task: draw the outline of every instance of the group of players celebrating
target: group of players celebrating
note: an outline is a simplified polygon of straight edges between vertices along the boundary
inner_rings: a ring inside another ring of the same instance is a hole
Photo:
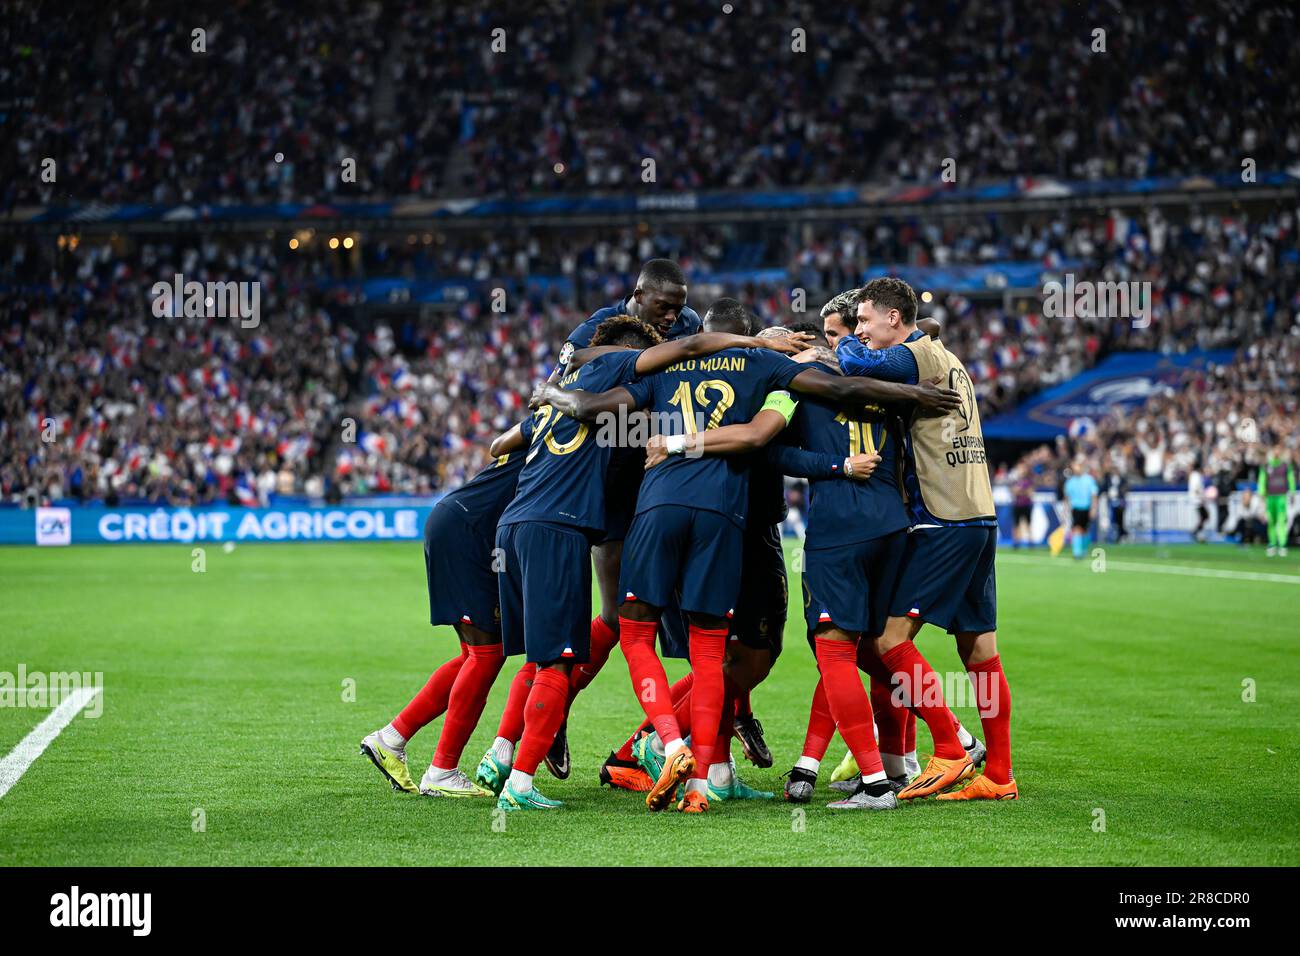
[[[822,310],[822,321],[756,331],[756,321],[735,298],[718,299],[702,319],[688,306],[686,278],[676,263],[658,258],[645,264],[631,296],[594,314],[567,338],[556,371],[532,395],[532,415],[492,442],[493,463],[431,509],[424,540],[431,623],[455,628],[462,653],[443,664],[391,723],[363,738],[361,750],[397,790],[434,796],[496,798],[500,810],[549,811],[562,805],[539,792],[534,777],[542,761],[560,779],[569,775],[567,716],[574,701],[620,645],[645,722],[601,765],[602,783],[644,793],[648,809],[701,813],[719,801],[773,798],[740,782],[730,748],[734,736],[755,766],[774,762],[749,699],[781,653],[789,598],[780,526],[786,515],[783,475],[808,479],[810,499],[800,565],[807,633],[818,667],[803,753],[787,776],[786,800],[811,802],[822,760],[836,730],[849,749],[830,782],[842,795],[830,808],[888,810],[909,799],[1016,799],[1010,752],[1010,694],[996,646],[995,552],[997,527],[975,394],[962,362],[945,349],[931,320],[918,320],[917,294],[904,281],[885,277],[834,297]],[[924,622],[952,632],[975,691],[985,742],[966,732],[948,708],[940,680],[913,642]],[[470,778],[458,765],[507,655],[527,661],[514,675],[493,743]],[[407,768],[405,745],[419,729],[445,713],[436,753],[417,786]],[[916,759],[916,718],[926,723],[935,746],[924,770]],[[670,685],[655,640],[663,656],[689,659],[690,672]],[[593,565],[602,611],[591,617]]]

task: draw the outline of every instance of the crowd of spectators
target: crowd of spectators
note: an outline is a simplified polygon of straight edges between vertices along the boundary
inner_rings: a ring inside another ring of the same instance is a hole
[[[1276,450],[1292,462],[1300,461],[1300,331],[1254,342],[1240,350],[1231,362],[1186,372],[1180,382],[1155,394],[1130,411],[1121,406],[1091,427],[1041,446],[999,469],[994,480],[1014,485],[1026,476],[1037,487],[1058,488],[1068,469],[1085,469],[1099,481],[1112,475],[1126,486],[1187,486],[1199,494],[1212,487],[1211,500],[1226,500],[1239,487],[1254,487],[1260,465]]]
[[[937,182],[948,158],[959,182],[988,177],[1125,177],[1239,172],[1246,157],[1261,170],[1288,168],[1300,158],[1300,103],[1290,89],[1300,68],[1295,11],[1273,3],[1217,1],[1190,11],[1159,5],[1118,7],[1102,0],[1067,6],[1010,0],[947,3],[940,14],[923,4],[845,6],[772,0],[706,5],[620,1],[502,5],[404,0],[321,0],[306,14],[284,5],[249,2],[188,6],[131,0],[89,8],[18,1],[6,5],[0,84],[8,91],[0,125],[9,148],[0,153],[0,207],[78,201],[172,203],[267,202],[646,188],[644,160],[655,160],[653,188],[742,188],[895,181]],[[41,176],[46,157],[57,160],[53,182]],[[341,175],[348,158],[357,160],[355,183]]]
[[[720,294],[740,295],[767,325],[794,320],[792,291],[804,288],[806,313],[883,261],[921,267],[1024,259],[1042,263],[1045,275],[1069,261],[1082,278],[1153,282],[1150,327],[1136,328],[1131,317],[1044,316],[1041,297],[939,293],[925,309],[942,321],[944,340],[971,369],[984,416],[992,415],[1122,349],[1247,348],[1254,364],[1226,366],[1199,383],[1157,400],[1131,421],[1099,423],[1100,444],[1135,476],[1178,482],[1198,453],[1215,470],[1221,463],[1204,443],[1191,447],[1206,408],[1223,409],[1215,428],[1234,430],[1234,416],[1251,418],[1263,431],[1282,428],[1241,387],[1228,408],[1217,376],[1264,377],[1283,386],[1294,372],[1294,318],[1300,311],[1295,214],[1193,213],[1174,221],[1154,209],[1139,216],[1008,216],[929,223],[763,227],[758,275],[784,277],[732,286],[716,278],[752,236],[745,228],[718,226],[674,232],[643,227],[361,236],[350,250],[329,250],[324,234],[304,238],[294,250],[283,235],[199,235],[141,240],[71,236],[17,241],[0,249],[4,311],[0,333],[0,493],[6,501],[45,497],[111,497],[167,501],[262,500],[275,491],[313,494],[424,493],[459,485],[485,462],[487,441],[519,418],[534,381],[549,373],[564,337],[592,310],[620,299],[642,260],[661,255],[679,260],[693,277],[690,302],[701,312]],[[154,317],[149,289],[177,273],[194,281],[253,280],[261,284],[261,324],[250,330],[229,319]],[[363,302],[355,287],[337,280],[384,277],[464,279],[465,300],[436,309]],[[504,312],[493,310],[491,290],[514,281]],[[523,280],[549,276],[568,280],[530,290]]]

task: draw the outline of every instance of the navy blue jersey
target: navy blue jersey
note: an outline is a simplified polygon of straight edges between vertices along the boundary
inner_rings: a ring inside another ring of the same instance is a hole
[[[790,426],[802,447],[810,451],[843,457],[859,454],[879,454],[882,460],[867,481],[839,478],[815,479],[810,482],[810,497],[805,548],[810,550],[836,547],[884,536],[908,527],[909,521],[899,485],[900,448],[898,427],[894,427],[887,413],[875,406],[844,407],[802,395]],[[835,374],[829,368],[812,363],[829,374]]]
[[[609,443],[596,441],[598,428],[563,415],[548,405],[538,409],[533,418],[533,435],[527,459],[519,478],[517,494],[500,519],[500,525],[529,521],[546,521],[602,533],[605,528],[605,493],[606,473],[613,448]],[[561,388],[600,392],[631,383],[636,378],[635,365],[640,353],[635,349],[601,355],[561,381]]]
[[[637,387],[650,393],[643,406],[651,410],[658,433],[670,435],[692,434],[708,429],[750,421],[761,409],[769,391],[785,389],[793,378],[807,367],[773,351],[761,349],[728,349],[707,357],[683,361],[659,373],[640,380]],[[718,512],[743,528],[746,520],[750,460],[742,456],[700,456],[674,455],[647,471],[638,499],[637,513],[668,503]]]
[[[616,316],[629,314],[628,309],[629,299],[625,299],[597,311],[592,316],[577,327],[566,339],[558,363],[561,369],[566,366],[574,350],[588,347],[599,325],[608,319]],[[671,340],[698,333],[702,328],[702,321],[699,315],[689,307],[683,306],[669,331],[666,339]]]
[[[527,448],[497,458],[465,484],[440,498],[436,506],[451,508],[456,514],[462,514],[473,531],[489,540],[494,538],[495,530],[503,512],[515,497],[518,480],[525,463]],[[531,441],[534,424],[533,417],[521,422],[521,431],[526,441]]]

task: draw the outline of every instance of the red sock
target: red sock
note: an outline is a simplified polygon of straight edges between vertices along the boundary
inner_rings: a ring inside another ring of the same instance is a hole
[[[692,690],[694,682],[692,677],[692,687],[687,689],[680,699],[674,702],[674,717],[677,722],[679,731],[684,737],[692,733]]]
[[[468,658],[468,646],[462,642],[460,656],[451,658],[435,671],[424,686],[392,722],[396,731],[409,741],[416,732],[446,711],[452,686],[461,668]]]
[[[916,746],[917,718],[915,712],[908,710],[906,712],[906,721],[904,737],[904,747],[903,754],[908,754],[916,751]]]
[[[556,734],[565,716],[569,682],[568,676],[555,668],[546,667],[538,670],[526,702],[524,729],[512,768],[528,774],[533,774],[553,742]]]
[[[736,716],[746,716],[752,714],[752,707],[749,690],[740,691],[736,698],[734,711]]]
[[[897,756],[901,756],[909,751],[905,748],[905,736],[907,724],[911,714],[893,694],[891,687],[872,676],[870,687],[870,697],[878,733],[878,747],[881,752]]]
[[[500,721],[496,736],[517,743],[522,735],[524,728],[524,707],[537,673],[537,666],[533,663],[525,663],[512,679],[505,708]]]
[[[883,765],[874,739],[873,718],[870,701],[858,671],[856,642],[832,640],[828,638],[815,637],[816,655],[827,700],[838,731],[856,760],[861,774],[866,775],[883,772]]]
[[[825,755],[835,731],[835,722],[830,710],[822,680],[820,678],[814,691],[802,755],[820,761]]]
[[[694,776],[698,779],[705,779],[715,751],[716,740],[725,694],[723,667],[728,633],[727,629],[706,629],[691,623],[689,630],[689,648],[691,667],[695,676],[691,693],[692,737],[692,751],[696,760]]]
[[[905,748],[906,729],[910,721],[913,728],[913,742],[915,718],[895,693],[895,686],[888,668],[876,653],[871,642],[859,639],[857,661],[859,668],[870,675],[870,698],[878,734],[878,748],[881,752],[900,756],[911,751]]]
[[[655,651],[654,642],[658,621],[639,622],[620,617],[621,645],[627,662],[634,692],[639,702],[661,739],[665,743],[682,735],[673,716],[671,692],[663,666]]]
[[[1008,684],[1000,662],[1000,656],[995,656],[986,661],[969,667],[968,671],[974,682],[978,707],[987,748],[987,755],[984,774],[995,783],[1003,784],[1009,783],[1011,778],[1011,750],[1010,733],[1011,697]]]
[[[911,704],[917,715],[926,722],[934,742],[934,756],[944,759],[958,759],[966,754],[955,731],[947,705],[943,697],[941,681],[911,640],[905,640],[884,655],[883,662],[893,676],[892,686],[902,688],[904,701]]]
[[[740,688],[726,676],[724,671],[724,696],[711,763],[717,764],[729,762],[731,755],[731,740],[733,735],[737,700]]]
[[[489,645],[468,647],[468,660],[461,669],[451,690],[448,707],[432,763],[438,769],[450,770],[457,767],[465,745],[481,717],[489,691],[504,663],[503,648],[501,642]]]
[[[689,733],[689,710],[690,690],[693,683],[693,675],[690,671],[671,686],[670,693],[674,708],[674,715],[678,722],[680,732],[684,735]],[[647,718],[616,752],[616,757],[623,760],[633,760],[632,745],[642,734],[650,732],[654,727]]]
[[[578,693],[586,688],[605,665],[613,648],[618,642],[618,632],[608,626],[601,617],[596,617],[590,624],[590,651],[588,663],[576,665],[569,674],[569,683],[568,702],[570,705]]]

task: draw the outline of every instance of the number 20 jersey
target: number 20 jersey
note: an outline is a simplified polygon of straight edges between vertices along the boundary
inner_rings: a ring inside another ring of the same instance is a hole
[[[606,473],[613,447],[598,438],[598,428],[562,415],[550,406],[544,406],[534,414],[531,444],[518,483],[516,496],[501,516],[499,527],[526,521],[543,521],[572,526],[587,531],[602,532],[606,529],[605,492]],[[635,400],[643,400],[649,393],[637,387],[635,366],[640,352],[628,350],[601,355],[561,380],[561,388],[601,392],[623,385],[633,391]]]

